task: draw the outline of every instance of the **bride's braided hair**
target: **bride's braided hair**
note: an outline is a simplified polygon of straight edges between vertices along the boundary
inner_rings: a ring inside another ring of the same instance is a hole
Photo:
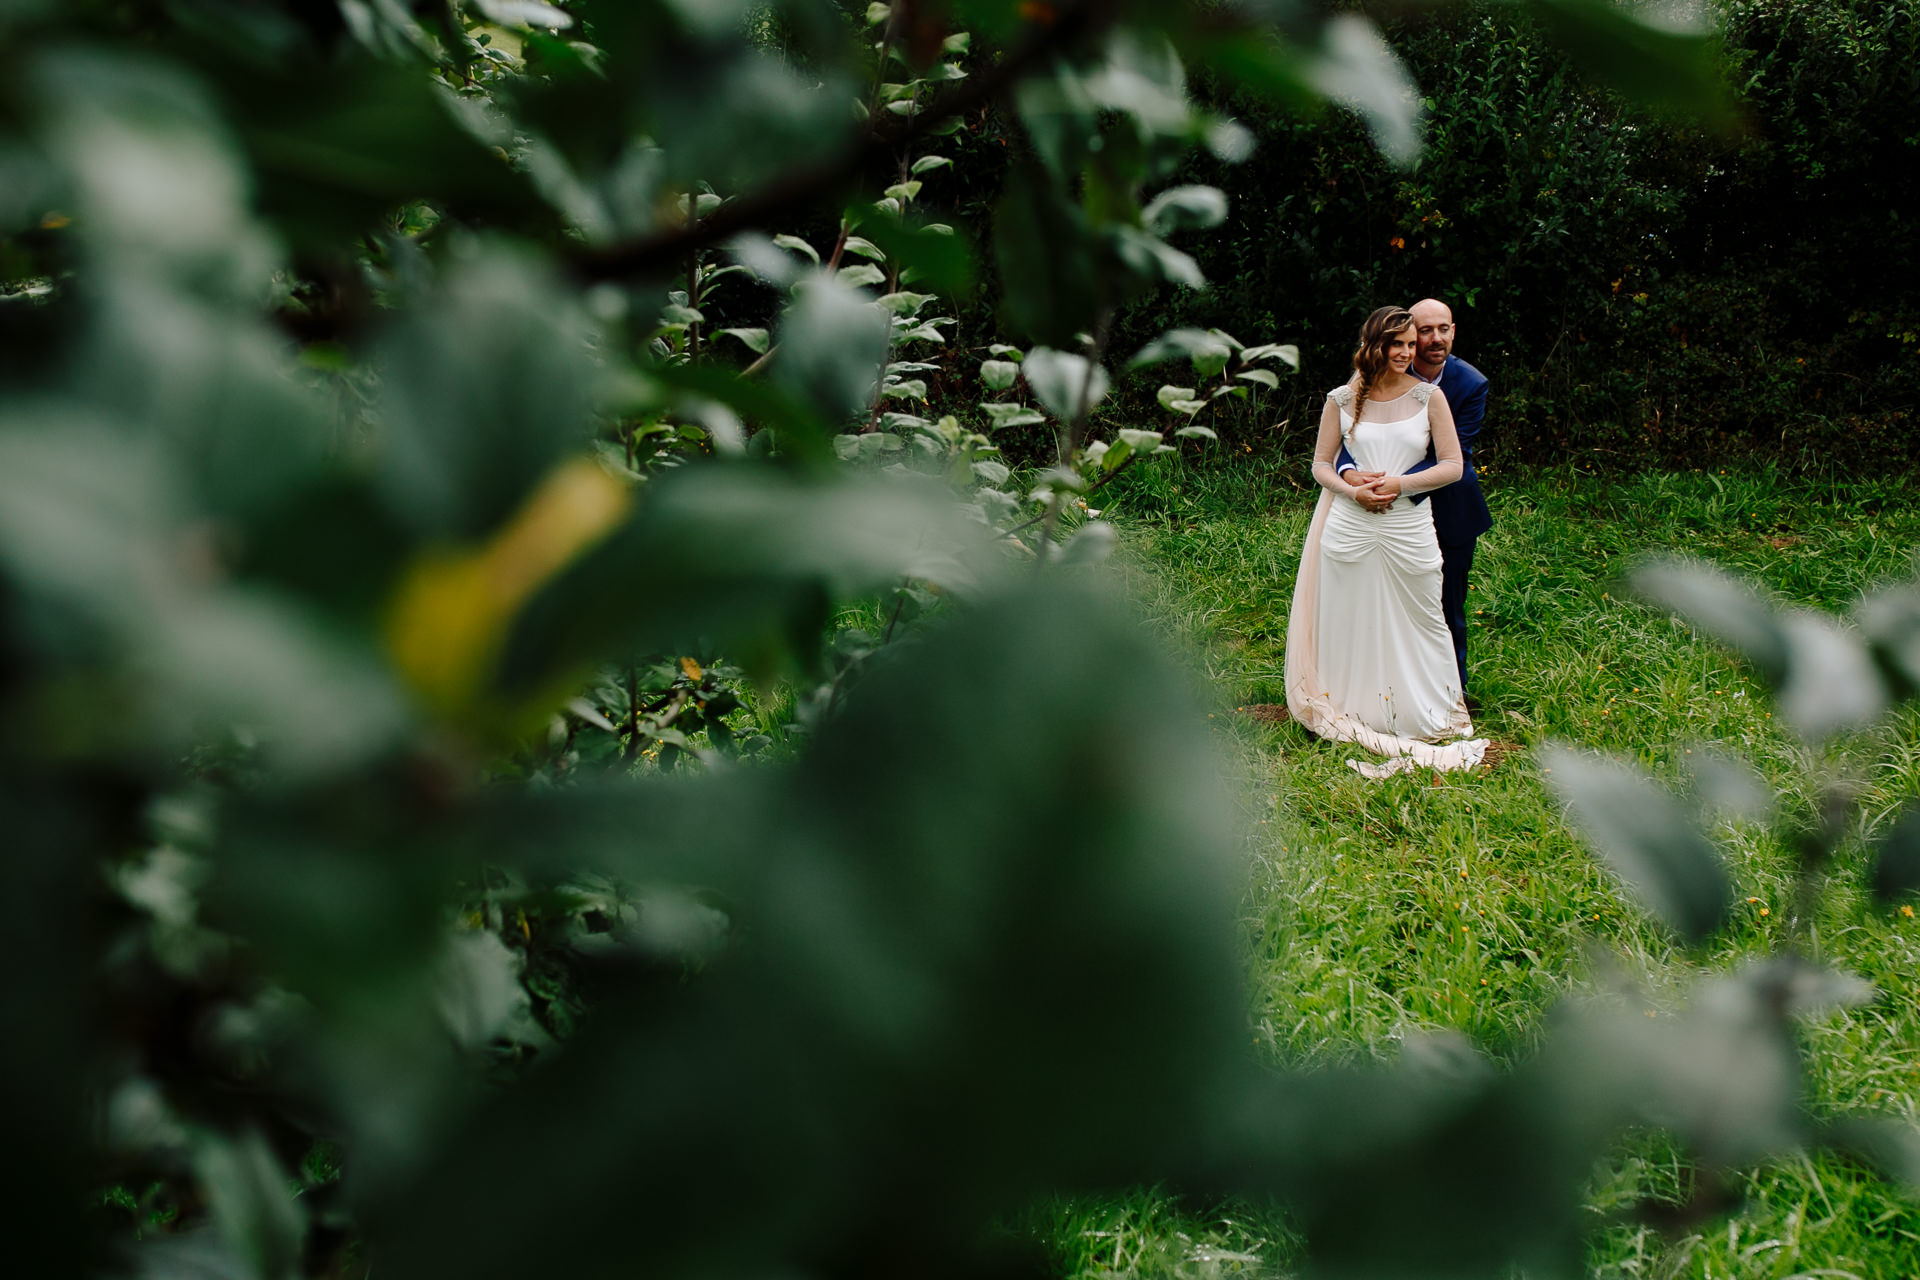
[[[1356,424],[1378,378],[1387,367],[1387,348],[1392,337],[1414,324],[1411,311],[1403,307],[1385,306],[1375,310],[1363,324],[1352,361],[1355,372],[1353,383],[1357,390],[1351,418]]]

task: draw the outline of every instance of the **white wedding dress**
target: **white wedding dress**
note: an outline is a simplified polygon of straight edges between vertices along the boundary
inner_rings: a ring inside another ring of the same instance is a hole
[[[1288,710],[1294,719],[1322,738],[1353,743],[1389,760],[1384,764],[1350,759],[1348,763],[1366,776],[1381,777],[1418,765],[1444,770],[1469,769],[1481,762],[1487,742],[1473,739],[1450,634],[1441,609],[1441,559],[1429,504],[1399,496],[1385,512],[1369,513],[1353,500],[1322,489],[1303,551],[1290,611],[1284,675]],[[1339,412],[1341,435],[1358,468],[1398,477],[1424,458],[1429,446],[1428,404],[1434,389],[1422,382],[1394,401],[1367,403],[1369,413],[1402,413],[1393,419],[1353,421],[1354,390],[1346,385],[1329,394]]]

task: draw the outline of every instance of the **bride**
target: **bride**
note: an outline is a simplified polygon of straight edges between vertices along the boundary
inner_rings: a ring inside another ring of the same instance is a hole
[[[1288,620],[1284,678],[1291,717],[1324,739],[1349,742],[1389,759],[1386,764],[1348,760],[1366,776],[1381,777],[1419,764],[1448,771],[1479,764],[1487,743],[1474,739],[1449,632],[1441,609],[1441,559],[1429,504],[1412,502],[1407,495],[1452,484],[1462,474],[1462,455],[1444,394],[1409,373],[1415,350],[1415,325],[1409,310],[1383,306],[1365,320],[1353,358],[1354,376],[1326,396],[1312,468],[1322,490],[1305,543]],[[1343,442],[1358,468],[1384,477],[1362,487],[1348,484],[1334,470]],[[1431,439],[1438,462],[1415,475],[1405,473],[1425,458]]]

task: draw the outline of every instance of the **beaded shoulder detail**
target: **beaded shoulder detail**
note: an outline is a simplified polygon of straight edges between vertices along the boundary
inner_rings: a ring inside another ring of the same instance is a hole
[[[1354,413],[1356,390],[1351,384],[1343,384],[1328,392],[1328,399],[1336,405],[1339,414],[1340,432],[1344,444],[1350,449],[1353,444],[1353,434],[1356,424]]]
[[[1433,384],[1420,382],[1410,389],[1410,393],[1416,402],[1424,406],[1429,403],[1435,388]]]

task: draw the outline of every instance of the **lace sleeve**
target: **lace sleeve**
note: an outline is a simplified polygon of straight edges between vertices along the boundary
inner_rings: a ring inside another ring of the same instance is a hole
[[[1350,384],[1344,384],[1329,391],[1327,398],[1336,408],[1339,425],[1339,433],[1342,440],[1350,449],[1352,444],[1352,436],[1355,424],[1354,407],[1356,396],[1355,388]]]
[[[1431,385],[1422,384],[1414,390],[1427,412],[1428,424],[1435,460],[1423,470],[1416,470],[1400,477],[1399,492],[1403,494],[1420,493],[1443,487],[1458,480],[1463,472],[1462,453],[1458,442],[1453,418],[1445,396]]]

